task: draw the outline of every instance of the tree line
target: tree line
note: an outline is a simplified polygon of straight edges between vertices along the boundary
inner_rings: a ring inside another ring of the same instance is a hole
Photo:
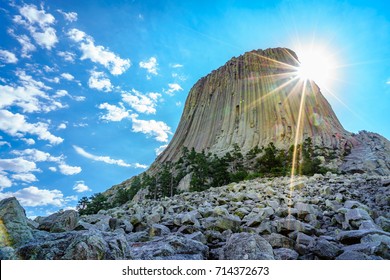
[[[167,162],[161,165],[158,171],[155,175],[150,175],[146,173],[133,177],[129,188],[122,188],[118,190],[115,197],[111,203],[108,203],[107,199],[102,193],[95,194],[90,197],[83,197],[78,203],[77,208],[80,214],[93,214],[102,209],[107,209],[121,205],[133,199],[136,194],[142,189],[148,189],[147,198],[156,200],[166,197],[171,197],[179,192],[178,187],[179,183],[186,175],[191,174],[190,185],[190,191],[202,191],[209,188],[222,186],[234,182],[262,177],[286,176],[291,174],[293,155],[295,148],[293,144],[288,150],[279,149],[271,142],[265,147],[255,147],[243,155],[239,146],[234,143],[233,150],[220,157],[212,153],[196,152],[193,147],[190,151],[187,147],[183,147],[181,158],[176,162]],[[314,146],[311,138],[307,138],[303,143],[297,146],[296,153],[295,174],[306,175],[323,174],[330,170],[322,166],[318,156],[322,155],[321,152],[315,152]],[[331,154],[329,157],[335,156]]]

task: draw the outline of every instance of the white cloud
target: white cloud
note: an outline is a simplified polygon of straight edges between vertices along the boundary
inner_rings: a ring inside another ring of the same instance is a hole
[[[130,67],[131,63],[129,59],[123,59],[118,56],[114,53],[104,47],[100,45],[96,46],[92,37],[88,35],[84,32],[77,29],[72,29],[68,32],[68,36],[74,41],[80,43],[79,48],[82,53],[81,60],[89,59],[93,62],[101,64],[109,70],[111,74],[115,75],[119,75],[123,73]]]
[[[34,123],[27,123],[25,116],[18,113],[14,114],[7,110],[0,110],[0,129],[11,136],[20,137],[24,136],[26,134],[30,134],[35,135],[41,140],[45,140],[50,142],[50,143],[55,145],[63,142],[62,138],[55,136],[48,131],[48,124],[40,122]]]
[[[9,171],[7,172],[22,173],[29,173],[33,171],[37,171],[37,168],[35,163],[31,161],[29,161],[20,157],[16,158],[8,159],[0,159],[0,172]]]
[[[72,40],[76,42],[80,42],[84,40],[87,36],[86,33],[80,30],[76,29],[71,29],[67,34],[70,38]],[[92,38],[89,39],[92,40]]]
[[[57,52],[58,56],[62,57],[65,61],[72,62],[76,61],[75,60],[75,54],[67,51],[63,52],[65,51],[59,51]]]
[[[92,71],[88,83],[89,87],[92,88],[96,89],[100,91],[109,92],[112,90],[112,86],[111,82],[106,76],[103,72]]]
[[[58,98],[66,96],[69,96],[69,93],[65,90],[57,90],[56,93],[55,97]]]
[[[33,182],[38,181],[38,180],[34,174],[30,173],[19,173],[21,174],[16,174],[12,175],[12,178],[15,180],[21,181],[29,183]]]
[[[144,95],[134,89],[132,89],[132,93],[126,93],[126,92],[122,94],[122,100],[138,112],[143,113],[149,114],[153,114],[157,113],[155,108],[157,104],[158,99],[161,95],[157,93],[149,93],[148,95]]]
[[[133,166],[133,167],[143,169],[145,169],[149,166],[147,165],[138,163],[134,163]]]
[[[46,65],[42,68],[46,71],[44,72],[50,73],[51,72],[55,72],[56,71],[55,67],[50,67]]]
[[[58,166],[60,172],[65,175],[74,175],[80,173],[82,171],[81,167],[75,166],[71,166],[64,163],[63,163]]]
[[[11,147],[11,144],[6,141],[2,141],[3,138],[0,134],[0,148],[2,146],[6,146]]]
[[[175,83],[172,83],[168,84],[169,89],[168,90],[164,90],[165,93],[172,96],[175,94],[173,93],[177,91],[181,91],[183,90],[179,84]]]
[[[3,174],[0,173],[0,191],[1,191],[5,188],[11,187],[12,186],[12,182],[8,177]]]
[[[390,85],[390,79],[385,83],[388,84]]]
[[[84,181],[77,181],[73,188],[73,190],[74,190],[79,193],[90,191],[92,190],[87,186],[87,184],[86,186]]]
[[[57,10],[58,12],[62,14],[67,21],[72,22],[77,21],[78,17],[78,14],[75,12],[67,12],[69,13],[64,12],[61,10]]]
[[[34,5],[29,5],[25,4],[24,6],[19,9],[20,13],[26,18],[29,23],[34,24],[38,24],[42,29],[49,25],[53,24],[55,20],[55,19],[52,15],[47,13],[43,10],[38,10],[36,6]]]
[[[60,81],[61,80],[57,77],[51,78],[44,77],[43,79],[44,79],[50,82],[58,84]]]
[[[62,73],[61,76],[63,78],[69,81],[70,81],[74,80],[74,76],[68,73]]]
[[[163,145],[155,149],[155,152],[157,156],[161,154],[167,147],[169,145],[165,144],[167,145]]]
[[[30,138],[21,138],[20,140],[24,141],[27,145],[34,145],[35,144],[35,140]]]
[[[28,58],[32,57],[30,53],[36,50],[36,48],[31,42],[30,38],[26,35],[16,35],[12,29],[8,29],[8,33],[12,36],[21,44],[22,48],[21,53],[21,57]]]
[[[174,64],[170,64],[170,67],[175,68],[180,68],[184,66],[181,64],[176,64],[178,63]]]
[[[139,66],[142,68],[146,69],[148,73],[156,75],[158,74],[157,71],[157,64],[158,66],[157,59],[154,57],[152,57],[148,59],[150,60],[142,61],[139,64]]]
[[[48,169],[53,172],[56,172],[57,170],[57,168],[55,167],[49,167]]]
[[[181,101],[179,101],[174,104],[179,107],[182,105]]]
[[[9,197],[15,197],[18,199],[22,206],[26,207],[27,206],[33,207],[38,206],[44,206],[51,205],[55,206],[60,207],[64,204],[64,197],[61,191],[54,189],[55,190],[39,189],[34,186],[30,186],[30,187],[18,190],[19,191],[14,192],[0,193],[0,200]]]
[[[172,73],[172,77],[181,81],[186,81],[187,79],[187,77],[183,75],[176,73]]]
[[[62,129],[66,129],[67,127],[68,126],[64,123],[60,123],[62,124],[58,125],[57,129],[60,129],[58,130]]]
[[[85,151],[85,150],[80,147],[74,145],[73,147],[78,154],[86,158],[91,159],[95,161],[100,161],[108,164],[119,165],[117,166],[127,167],[144,168],[145,166],[146,165],[136,164],[129,164],[122,160],[123,159],[116,160],[111,158],[107,156],[100,156],[94,155]]]
[[[34,80],[31,76],[26,74],[25,71],[17,71],[16,75],[19,79],[20,86],[0,85],[0,91],[2,95],[0,99],[0,109],[12,106],[16,106],[22,108],[24,112],[32,113],[33,112],[49,112],[57,109],[64,108],[65,106],[53,98],[48,95],[45,91],[52,89],[43,83],[39,81]]]
[[[172,134],[172,133],[169,126],[163,122],[162,121],[148,120],[139,120],[137,114],[133,114],[129,116],[132,120],[132,131],[135,132],[140,132],[153,137],[158,141],[161,142],[168,142],[168,134]]]
[[[109,121],[113,121],[116,122],[128,117],[129,116],[129,112],[125,109],[122,103],[119,103],[120,107],[106,103],[102,103],[104,104],[100,104],[98,108],[101,109],[105,109],[108,111],[107,114],[101,116],[100,119]]]
[[[18,61],[18,60],[14,53],[11,52],[6,50],[0,50],[0,61],[4,62],[5,63],[17,63]]]
[[[40,10],[34,5],[25,5],[18,10],[22,16],[18,15],[14,16],[14,22],[22,25],[27,28],[38,45],[49,50],[59,41],[56,35],[56,30],[50,25],[54,25],[55,20],[54,16],[48,13],[44,9]]]
[[[55,157],[50,155],[49,153],[45,152],[35,149],[27,149],[23,150],[15,150],[11,152],[12,154],[23,157],[25,159],[30,160],[34,162],[60,162],[63,160],[63,156]]]
[[[35,40],[37,43],[39,45],[49,50],[58,42],[55,29],[51,27],[47,27],[43,32],[33,32],[32,35]]]
[[[86,100],[86,97],[84,96],[74,96],[72,97],[75,101],[80,102],[82,102]]]

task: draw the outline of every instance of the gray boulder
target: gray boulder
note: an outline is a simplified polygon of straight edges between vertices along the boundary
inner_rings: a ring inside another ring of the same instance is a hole
[[[65,210],[67,211],[59,212],[55,213],[47,217],[40,219],[38,229],[40,230],[44,230],[50,232],[63,232],[67,231],[72,230],[77,226],[77,224],[79,217],[78,212],[74,210]]]
[[[59,233],[49,233],[42,231],[36,236],[36,240],[18,248],[17,253],[21,259],[40,260],[59,260],[63,259],[70,260],[89,260],[116,259],[131,259],[128,244],[123,234],[119,234],[115,232],[109,232],[105,233],[95,230],[91,230],[87,231],[74,231]]]
[[[232,235],[227,241],[225,246],[222,248],[220,258],[222,260],[274,260],[274,255],[272,247],[265,239],[255,234],[245,233],[237,233]]]
[[[208,258],[209,251],[208,247],[201,243],[201,242],[178,235],[171,235],[167,236],[161,237],[149,242],[130,244],[132,254],[134,259],[149,260],[203,260]]]
[[[28,242],[33,240],[33,236],[32,231],[28,224],[24,209],[21,206],[16,198],[12,197],[0,201],[0,232],[2,233],[0,236],[0,247],[5,247],[9,246],[15,248]]]
[[[299,254],[295,251],[291,249],[287,248],[276,248],[278,249],[274,249],[275,259],[278,260],[297,260],[299,256]]]
[[[313,251],[317,256],[323,259],[333,259],[339,255],[342,251],[341,251],[340,247],[333,243],[328,241],[328,240],[321,238],[319,239],[318,239],[314,246]]]

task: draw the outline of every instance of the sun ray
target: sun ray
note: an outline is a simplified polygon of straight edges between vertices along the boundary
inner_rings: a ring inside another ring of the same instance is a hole
[[[294,190],[293,184],[295,177],[296,170],[298,166],[298,161],[297,157],[298,151],[298,143],[300,143],[302,139],[303,134],[301,130],[303,130],[302,124],[303,120],[304,108],[305,101],[306,91],[307,80],[304,80],[303,82],[301,98],[300,102],[300,106],[298,114],[298,119],[296,125],[296,129],[295,136],[292,163],[290,181],[290,185],[289,189],[290,193],[290,198],[292,197],[292,193]],[[289,209],[289,215],[290,213],[290,207]]]

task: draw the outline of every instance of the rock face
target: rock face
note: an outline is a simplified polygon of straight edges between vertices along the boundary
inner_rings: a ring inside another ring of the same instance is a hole
[[[236,259],[279,259],[283,260],[342,259],[390,259],[390,186],[386,183],[390,177],[359,174],[345,176],[328,173],[324,176],[298,177],[293,179],[286,177],[257,179],[192,193],[188,192],[158,201],[146,199],[130,202],[117,208],[101,211],[97,214],[80,217],[75,228],[69,227],[63,232],[53,232],[26,227],[24,212],[15,199],[10,199],[0,202],[0,210],[4,224],[1,232],[7,232],[21,242],[1,244],[0,251],[0,259],[153,259],[157,260]],[[19,228],[9,222],[11,218],[21,224],[24,230],[11,230]]]
[[[39,221],[38,229],[43,230],[45,230],[51,232],[63,232],[67,231],[72,230],[76,227],[78,220],[78,212],[74,210],[66,210],[66,211],[55,213],[47,217],[42,219],[38,219]]]
[[[288,149],[294,142],[295,134],[299,134],[299,143],[309,136],[313,139],[313,143],[322,147],[337,148],[342,148],[347,145],[350,134],[344,130],[326,99],[322,95],[318,86],[311,82],[305,83],[297,75],[298,58],[293,51],[283,48],[255,50],[230,60],[223,66],[200,79],[191,89],[178,127],[174,136],[165,151],[157,158],[157,162],[174,161],[178,160],[182,147],[194,148],[199,152],[203,150],[218,154],[226,154],[236,142],[244,153],[256,146],[264,146],[273,141],[277,147]],[[301,101],[303,110],[299,133],[297,130]]]
[[[28,242],[32,240],[33,238],[31,229],[28,225],[26,216],[24,210],[16,199],[15,197],[5,199],[0,202],[0,247],[15,246],[19,246]]]
[[[350,154],[346,156],[343,163],[340,168],[342,172],[353,173],[366,173],[382,175],[390,175],[390,142],[385,138],[377,134],[363,131],[353,137],[353,147]]]

